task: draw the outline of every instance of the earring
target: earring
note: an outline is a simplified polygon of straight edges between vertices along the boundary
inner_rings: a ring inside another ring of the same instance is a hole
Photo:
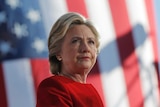
[[[62,57],[61,56],[57,56],[57,60],[61,61],[62,59]]]

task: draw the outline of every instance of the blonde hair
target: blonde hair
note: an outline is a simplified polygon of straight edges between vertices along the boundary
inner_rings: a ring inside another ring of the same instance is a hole
[[[66,33],[71,26],[78,25],[85,25],[90,28],[93,33],[95,36],[97,44],[97,49],[99,46],[99,35],[96,29],[91,22],[78,13],[70,12],[71,13],[67,13],[63,15],[56,21],[51,30],[49,35],[48,42],[49,58],[50,65],[50,69],[52,73],[52,74],[56,74],[56,75],[60,73],[61,69],[61,61],[59,61],[56,57],[57,54],[61,51],[61,47],[65,36],[66,34]]]

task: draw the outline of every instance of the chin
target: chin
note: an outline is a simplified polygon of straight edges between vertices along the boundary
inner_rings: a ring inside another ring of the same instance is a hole
[[[93,67],[90,65],[91,66],[84,65],[80,67],[83,69],[87,69],[89,70]]]
[[[93,64],[89,62],[90,63],[83,63],[79,64],[79,68],[82,69],[89,69],[90,70],[93,66]]]

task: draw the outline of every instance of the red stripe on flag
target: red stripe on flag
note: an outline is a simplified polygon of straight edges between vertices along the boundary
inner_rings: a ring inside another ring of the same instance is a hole
[[[89,17],[88,16],[86,9],[86,6],[84,0],[65,0],[67,1],[68,11],[73,12],[77,12],[85,16],[85,17]]]
[[[143,107],[144,104],[142,92],[141,88],[139,71],[138,60],[135,51],[134,43],[132,35],[132,31],[131,26],[129,22],[129,18],[127,12],[126,3],[125,5],[125,0],[109,0],[109,2],[113,19],[114,24],[117,37],[117,43],[119,51],[121,63],[124,71],[124,75],[126,83],[127,92],[129,100],[130,106],[131,107]],[[139,96],[135,98],[135,94]]]
[[[104,93],[103,92],[101,80],[100,75],[98,61],[97,61],[95,65],[89,75],[87,81],[88,83],[92,83],[95,87],[96,89],[99,93],[100,97],[101,97],[104,104],[105,106],[106,104],[106,103],[104,99],[106,99],[104,97]]]
[[[100,95],[104,104],[105,106],[106,102],[104,103],[104,96],[103,92],[101,79],[100,75],[100,71],[98,65],[98,63],[96,63],[95,66],[91,72],[90,76],[88,78],[88,82],[92,83],[95,87]],[[68,11],[73,12],[77,12],[85,16],[85,17],[89,17],[88,16],[85,3],[84,0],[66,0],[67,2],[68,7]]]
[[[153,5],[153,0],[147,0],[145,1],[146,5],[147,12],[149,23],[150,28],[149,35],[152,41],[154,56],[154,63],[157,71],[157,75],[159,82],[158,81],[159,85],[159,91],[160,89],[160,79],[159,75],[158,71],[159,73],[158,62],[158,45],[157,40],[158,36],[157,38],[156,28],[155,15],[154,11],[155,13]]]
[[[34,81],[35,89],[36,91],[37,89],[37,88],[40,82],[44,79],[50,76],[51,76],[51,74],[49,68],[49,63],[47,59],[32,59],[31,62],[32,73]]]
[[[8,107],[7,100],[6,91],[5,87],[4,76],[2,66],[0,63],[0,106],[3,107]]]

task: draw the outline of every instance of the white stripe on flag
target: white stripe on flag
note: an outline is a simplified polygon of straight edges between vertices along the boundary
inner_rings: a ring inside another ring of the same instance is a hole
[[[106,97],[107,107],[129,107],[128,96],[127,97],[126,86],[124,81],[124,77],[122,73],[122,69],[121,67],[117,67],[107,73],[102,73],[103,84],[105,93],[106,93]],[[103,66],[103,67],[106,65],[102,64],[101,67]],[[105,72],[104,70],[103,72]]]
[[[62,14],[66,13],[68,9],[67,8],[66,1],[64,0],[39,0],[42,13],[42,16],[46,32],[47,36],[48,36],[49,33],[51,28],[55,22]]]
[[[127,9],[131,25],[134,27],[135,26],[138,24],[139,24],[143,25],[144,28],[147,33],[149,29],[148,19],[145,5],[144,0],[125,0],[126,2]]]
[[[155,21],[156,23],[157,31],[156,29],[157,37],[157,44],[158,42],[157,46],[158,44],[158,58],[159,56],[158,60],[159,62],[156,63],[158,63],[159,71],[158,70],[159,76],[159,82],[160,82],[160,42],[159,43],[158,41],[160,41],[160,30],[159,31],[160,27],[160,11],[159,13],[160,7],[160,0],[154,0],[154,11],[155,9],[154,13],[155,11],[155,16],[157,20]],[[159,84],[159,89],[160,91],[160,83]],[[159,103],[160,105],[160,100]],[[159,95],[159,97],[160,97],[160,96]],[[159,93],[160,93],[160,92],[159,92]]]
[[[114,28],[112,22],[112,18],[110,13],[110,9],[108,4],[106,0],[99,0],[101,1],[97,0],[99,1],[95,0],[94,1],[92,0],[86,0],[86,6],[88,13],[89,17],[95,25],[97,29],[100,34],[100,50],[107,46],[107,44],[108,44],[114,40],[115,40],[115,36],[113,35],[115,35]]]
[[[3,62],[3,68],[5,80],[6,90],[8,103],[9,107],[35,107],[35,95],[34,86],[33,82],[31,69],[30,62],[28,59],[18,59],[16,60],[12,60]]]
[[[148,20],[146,9],[145,2],[144,0],[136,0],[130,1],[132,0],[126,0],[130,22],[132,24],[133,30],[133,36],[136,49],[136,53],[138,57],[140,69],[140,73],[142,89],[143,95],[145,99],[144,100],[144,106],[147,107],[157,107],[158,105],[158,97],[157,99],[158,91],[158,87],[155,86],[158,86],[156,75],[156,71],[153,65],[154,61],[153,54],[153,50],[151,40],[149,37],[148,33],[150,29],[149,25]]]
[[[98,59],[102,78],[102,82],[105,96],[107,105],[107,107],[127,107],[129,106],[128,99],[127,95],[125,82],[122,69],[120,66],[120,64],[118,52],[117,48],[115,32],[114,30],[112,18],[110,11],[109,4],[106,0],[101,0],[101,2],[97,1],[89,0],[86,1],[89,16],[94,23],[96,23],[96,27],[97,27],[100,33],[101,43],[102,43],[101,47],[101,51]]]

